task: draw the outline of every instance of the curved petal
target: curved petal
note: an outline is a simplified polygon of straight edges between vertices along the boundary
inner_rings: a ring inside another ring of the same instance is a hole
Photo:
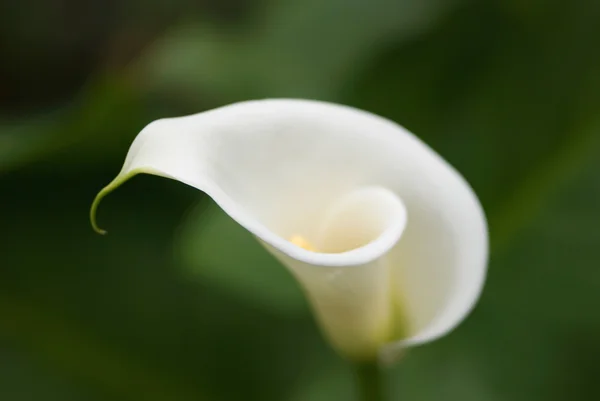
[[[313,243],[321,253],[312,255],[310,259],[295,258],[285,253],[285,249],[278,249],[267,243],[262,242],[270,252],[286,266],[302,285],[325,332],[332,344],[346,356],[359,360],[368,360],[376,357],[382,345],[403,334],[405,322],[399,313],[400,309],[393,303],[395,290],[391,282],[392,270],[386,255],[399,240],[406,226],[407,219],[406,210],[402,202],[393,192],[381,187],[365,187],[353,191],[343,196],[329,207],[323,220],[316,222],[318,232]],[[329,261],[321,257],[325,255],[351,261],[367,259],[360,254],[373,254],[374,258],[355,264],[325,264]]]
[[[461,321],[476,301],[484,280],[487,256],[487,232],[485,219],[477,198],[462,177],[432,150],[397,124],[366,112],[342,106],[308,100],[262,100],[244,102],[189,116],[155,121],[142,130],[132,145],[119,176],[99,194],[92,207],[92,223],[99,200],[135,173],[150,173],[178,180],[206,192],[235,220],[259,238],[297,277],[305,290],[325,331],[336,347],[349,356],[359,358],[371,356],[382,344],[391,343],[384,350],[429,341],[447,332]],[[303,249],[288,240],[298,234],[314,245],[318,253]],[[396,323],[400,315],[407,318],[403,325]],[[402,336],[397,327],[403,326]]]

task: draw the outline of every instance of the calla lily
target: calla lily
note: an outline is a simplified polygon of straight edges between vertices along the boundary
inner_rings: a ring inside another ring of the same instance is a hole
[[[326,336],[341,354],[353,360],[391,359],[402,348],[431,341],[449,332],[463,320],[478,299],[485,278],[488,242],[485,218],[477,198],[465,180],[445,161],[411,133],[393,122],[361,110],[317,101],[280,99],[243,102],[185,117],[162,119],[151,123],[142,130],[132,144],[121,172],[95,199],[91,212],[92,224],[96,230],[95,214],[99,200],[137,173],[147,173],[174,179],[205,192],[230,216],[254,235],[288,269],[301,285]]]

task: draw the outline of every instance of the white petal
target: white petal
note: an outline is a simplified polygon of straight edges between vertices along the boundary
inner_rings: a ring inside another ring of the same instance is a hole
[[[402,331],[403,320],[398,319],[398,310],[394,302],[394,288],[391,280],[393,272],[386,258],[387,254],[400,238],[406,225],[406,210],[399,198],[392,191],[379,187],[366,187],[350,192],[329,207],[323,220],[318,222],[318,233],[315,238],[316,248],[325,253],[308,253],[303,257],[295,258],[286,254],[286,249],[278,249],[265,242],[266,248],[287,267],[302,285],[326,334],[334,346],[347,356],[356,359],[370,359],[376,356],[382,344],[389,342],[396,334]]]
[[[245,102],[190,116],[156,121],[147,126],[134,141],[120,175],[99,194],[92,208],[92,216],[101,198],[136,173],[149,173],[176,179],[206,192],[235,220],[259,238],[300,280],[328,336],[341,351],[353,357],[360,357],[372,352],[381,344],[401,340],[382,349],[388,352],[398,346],[422,343],[443,335],[459,323],[475,303],[484,281],[487,256],[487,230],[484,216],[476,196],[458,173],[428,147],[400,126],[377,116],[344,106],[304,100],[264,100]],[[312,252],[299,248],[287,240],[294,235],[302,235],[323,252]],[[404,334],[400,338],[397,329],[397,306],[402,308],[407,320]]]

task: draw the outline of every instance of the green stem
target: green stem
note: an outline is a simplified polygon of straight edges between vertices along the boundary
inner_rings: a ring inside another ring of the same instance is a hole
[[[355,379],[358,395],[358,401],[384,401],[385,397],[384,396],[382,374],[381,369],[377,363],[361,363],[355,365]]]

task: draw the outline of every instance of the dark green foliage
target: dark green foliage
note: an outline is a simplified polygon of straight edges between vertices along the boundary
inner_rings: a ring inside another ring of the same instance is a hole
[[[427,401],[568,401],[600,399],[597,380],[600,374],[600,253],[600,2],[590,1],[337,1],[229,1],[199,6],[180,0],[177,7],[129,1],[111,5],[98,20],[71,3],[67,17],[98,24],[95,28],[74,24],[71,33],[95,48],[92,55],[53,27],[52,15],[25,2],[6,6],[0,40],[1,71],[0,157],[0,399],[10,401],[82,400],[217,401],[347,401],[353,398],[352,372],[325,344],[293,279],[204,195],[183,185],[154,177],[137,177],[105,201],[98,219],[110,232],[105,238],[93,233],[86,216],[95,193],[117,173],[131,139],[147,122],[160,117],[197,112],[237,100],[273,96],[304,96],[354,105],[391,118],[417,134],[453,164],[475,188],[489,217],[492,248],[489,276],[481,301],[469,319],[448,337],[408,352],[401,364],[386,374],[391,399]],[[61,67],[78,74],[57,74]],[[15,51],[29,48],[30,57]]]

